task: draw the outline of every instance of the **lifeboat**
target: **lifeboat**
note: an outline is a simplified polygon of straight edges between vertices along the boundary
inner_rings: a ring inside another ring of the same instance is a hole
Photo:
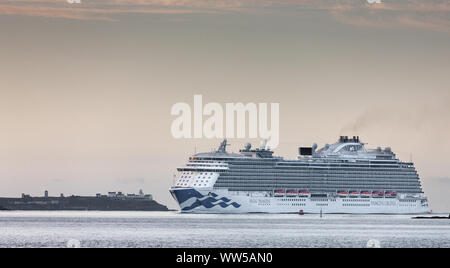
[[[361,193],[361,197],[369,198],[372,194],[370,191],[362,191]]]
[[[298,196],[301,197],[309,197],[310,193],[310,192],[306,190],[302,190],[298,192]]]
[[[349,193],[350,192],[344,191],[338,191],[338,193],[337,193],[339,197],[347,197]]]
[[[275,190],[274,192],[274,196],[277,197],[281,197],[285,196],[286,192],[285,190]]]
[[[358,191],[350,191],[349,193],[350,197],[359,197],[361,193]]]
[[[380,198],[384,196],[384,192],[382,191],[373,191],[372,196],[376,198]]]
[[[287,194],[288,197],[296,197],[298,195],[298,191],[296,190],[287,190],[286,194]]]
[[[386,191],[385,194],[386,197],[395,198],[397,196],[397,192],[391,191]]]

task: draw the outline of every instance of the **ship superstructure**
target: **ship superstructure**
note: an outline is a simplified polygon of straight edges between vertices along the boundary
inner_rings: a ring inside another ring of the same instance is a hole
[[[335,143],[318,149],[317,145],[299,148],[298,159],[288,160],[277,156],[263,144],[257,149],[248,144],[238,153],[230,153],[226,152],[227,140],[223,141],[217,151],[197,154],[190,157],[186,165],[178,168],[177,179],[170,192],[179,204],[182,212],[205,213],[352,213],[367,214],[371,213],[388,214],[417,214],[429,212],[428,203],[421,186],[419,177],[413,163],[400,161],[389,147],[370,150],[356,137],[343,136]]]

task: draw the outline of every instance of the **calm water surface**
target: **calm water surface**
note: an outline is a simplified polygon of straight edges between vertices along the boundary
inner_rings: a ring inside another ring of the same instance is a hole
[[[383,247],[450,247],[450,220],[414,220],[409,216],[396,216],[378,215],[374,216],[348,215],[324,215],[322,219],[317,215],[275,215],[263,214],[241,215],[193,215],[174,212],[78,212],[61,211],[44,212],[5,211],[0,213],[0,247],[65,247],[69,246],[94,247],[265,247],[366,247],[369,239]]]

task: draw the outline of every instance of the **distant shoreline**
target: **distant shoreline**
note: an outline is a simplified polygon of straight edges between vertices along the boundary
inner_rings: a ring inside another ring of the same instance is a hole
[[[6,198],[0,197],[0,210],[5,211],[86,211],[172,211],[165,206],[152,199],[141,198],[137,197],[133,198],[119,197],[112,197],[98,196],[94,197],[88,196],[50,197],[34,197],[27,196],[20,198]]]
[[[41,210],[37,210],[19,209],[8,209],[1,207],[0,208],[0,213],[1,211],[14,212],[62,212],[175,212],[179,211],[175,209],[161,210],[90,210],[64,209],[56,209],[44,210],[46,209]]]

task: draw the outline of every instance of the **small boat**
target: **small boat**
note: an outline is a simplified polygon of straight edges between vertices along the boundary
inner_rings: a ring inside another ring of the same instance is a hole
[[[285,196],[286,192],[285,190],[275,190],[274,192],[274,196],[277,197],[281,197]]]
[[[362,191],[361,193],[361,197],[366,198],[368,198],[373,194],[369,191]]]
[[[385,193],[385,197],[392,198],[398,197],[397,196],[397,192],[391,191],[386,191]]]
[[[296,190],[287,190],[287,192],[286,192],[288,197],[296,197],[298,195],[298,191]]]
[[[349,193],[350,192],[344,191],[338,191],[338,193],[337,193],[339,197],[347,197]]]
[[[349,193],[350,197],[359,197],[361,193],[358,191],[350,191]]]
[[[373,191],[372,196],[376,198],[380,198],[384,196],[384,192],[382,191]]]

